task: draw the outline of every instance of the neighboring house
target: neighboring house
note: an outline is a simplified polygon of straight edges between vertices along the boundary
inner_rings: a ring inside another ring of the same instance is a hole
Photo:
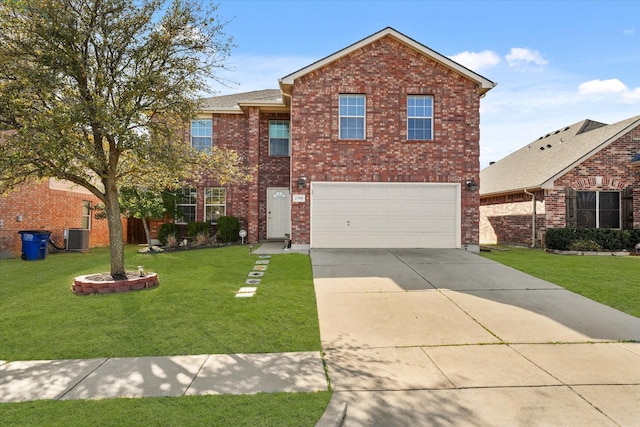
[[[494,87],[494,83],[391,28],[387,28],[279,80],[279,89],[208,98],[197,119],[191,122],[191,144],[201,149],[216,146],[237,150],[253,170],[253,180],[247,185],[222,186],[213,181],[200,182],[196,188],[185,189],[178,203],[180,215],[176,222],[213,221],[221,215],[236,215],[247,230],[249,242],[290,237],[294,248],[362,247],[461,248],[479,251],[479,196],[475,186],[479,179],[479,109],[481,97]]]
[[[529,245],[543,245],[545,232],[549,228],[602,228],[627,229],[640,227],[640,175],[633,165],[640,160],[640,115],[609,125],[589,120],[579,122],[543,136],[481,171],[480,178],[481,215],[480,240],[482,244],[499,243]]]
[[[109,238],[106,220],[95,220],[93,208],[99,203],[99,199],[85,189],[64,181],[60,181],[53,178],[39,182],[23,184],[7,195],[0,197],[0,258],[15,257],[21,257],[21,236],[18,232],[22,230],[46,230],[52,233],[50,237],[58,247],[63,247],[68,242],[69,232],[64,230],[71,230],[71,247],[78,250],[92,247],[109,246]]]

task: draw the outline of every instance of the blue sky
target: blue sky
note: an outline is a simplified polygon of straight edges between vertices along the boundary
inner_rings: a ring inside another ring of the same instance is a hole
[[[225,29],[236,45],[228,61],[231,71],[218,74],[240,85],[229,87],[214,85],[217,95],[278,87],[278,79],[389,26],[445,56],[449,57],[498,84],[481,102],[481,168],[543,135],[587,118],[606,123],[612,123],[640,114],[640,1],[557,1],[222,1],[217,9],[220,19],[229,21]]]

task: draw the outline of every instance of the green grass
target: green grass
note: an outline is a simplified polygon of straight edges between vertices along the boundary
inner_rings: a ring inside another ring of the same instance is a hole
[[[309,257],[301,254],[273,255],[255,297],[246,299],[235,298],[236,291],[242,287],[257,258],[244,246],[193,250],[150,255],[137,253],[137,247],[129,246],[126,250],[127,270],[136,271],[138,265],[159,274],[160,286],[154,289],[118,294],[77,296],[69,289],[75,276],[109,270],[109,249],[94,249],[89,253],[70,253],[50,254],[42,261],[0,260],[0,360],[65,359],[103,357],[162,356],[160,355],[316,351],[321,349],[317,312]],[[331,391],[315,393],[278,393],[243,396],[211,396],[71,401],[38,401],[0,405],[0,418],[2,426],[74,426],[78,425],[121,426],[200,426],[224,425],[243,426],[314,426],[321,416],[331,396]]]
[[[135,247],[126,247],[127,270],[135,270],[139,264],[159,275],[160,284],[156,289],[117,294],[78,296],[69,290],[74,276],[109,270],[108,249],[95,249],[88,253],[70,253],[50,254],[42,261],[0,260],[0,359],[9,360],[53,359],[225,353],[253,353],[321,350],[319,329],[309,256],[299,254],[274,255],[254,298],[237,299],[234,294],[242,287],[257,258],[250,254],[246,246],[228,247],[153,254],[138,254]]]
[[[505,250],[493,250],[489,252],[481,252],[482,256],[488,258],[563,287],[569,290],[634,316],[640,317],[640,257],[630,256],[623,257],[605,256],[579,256],[559,255],[547,253],[542,250],[525,248],[510,247]]]
[[[321,416],[329,401],[331,393],[327,391],[316,393],[285,393],[261,394],[246,396],[221,395],[215,396],[196,396],[173,398],[116,399],[100,400],[60,401],[41,401],[7,404],[0,404],[0,418],[3,426],[49,426],[53,427],[94,426],[109,427],[134,426],[233,426],[237,427],[246,426],[314,426]]]

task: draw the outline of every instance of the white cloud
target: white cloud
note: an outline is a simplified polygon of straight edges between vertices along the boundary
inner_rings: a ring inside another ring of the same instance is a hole
[[[634,35],[636,32],[635,26],[634,28],[630,28],[623,30],[624,34],[630,35]]]
[[[615,101],[626,104],[631,104],[640,103],[640,88],[630,89],[621,81],[617,79],[600,80],[596,79],[579,84],[578,91],[580,95],[589,97],[593,96],[608,95],[621,95]]]
[[[514,67],[521,66],[529,64],[539,65],[540,66],[548,64],[548,61],[538,51],[525,48],[511,48],[510,53],[506,55],[506,59],[509,66]]]
[[[634,104],[640,104],[640,87],[633,89],[622,94],[622,101],[623,103]]]
[[[582,83],[578,88],[579,93],[582,95],[592,95],[618,93],[623,93],[629,90],[619,79],[599,80],[596,79]]]
[[[477,71],[495,66],[500,63],[500,57],[495,53],[488,50],[481,52],[471,52],[467,51],[451,56],[450,59],[472,70]]]

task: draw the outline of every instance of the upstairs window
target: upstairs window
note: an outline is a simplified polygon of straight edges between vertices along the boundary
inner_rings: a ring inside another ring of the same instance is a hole
[[[205,214],[205,222],[217,223],[218,218],[226,215],[226,188],[205,188],[205,198],[204,202]]]
[[[422,95],[409,95],[407,98],[407,140],[416,141],[422,140],[429,141],[433,139],[433,97]]]
[[[191,121],[191,146],[197,150],[209,153],[211,152],[212,144],[212,119],[197,119]]]
[[[357,94],[341,94],[339,97],[339,139],[365,140],[365,95]]]
[[[620,192],[614,191],[577,191],[576,198],[577,228],[607,228],[620,229]]]
[[[287,120],[271,120],[269,123],[269,156],[290,156],[290,122]]]
[[[180,224],[184,224],[196,221],[196,189],[188,188],[179,190],[176,194],[176,212],[175,223]]]

